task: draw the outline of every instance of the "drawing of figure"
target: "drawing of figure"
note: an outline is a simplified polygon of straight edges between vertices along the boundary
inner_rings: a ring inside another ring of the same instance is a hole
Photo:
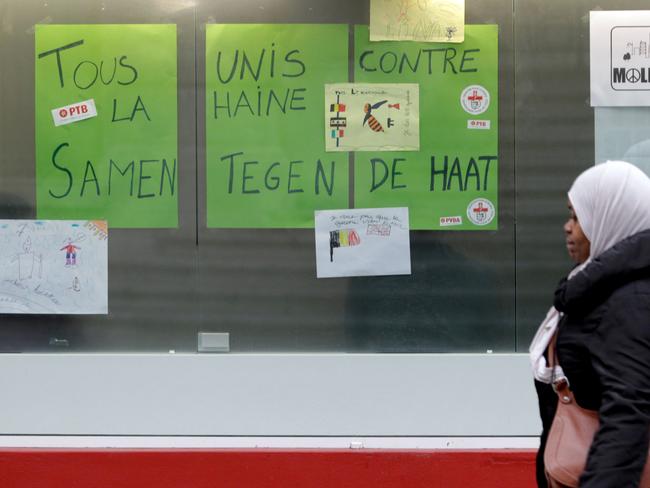
[[[33,252],[31,238],[28,236],[23,243],[22,248],[22,252],[15,255],[12,260],[18,263],[18,280],[22,281],[36,277],[41,279],[42,273],[42,255],[38,255]]]
[[[410,0],[402,0],[398,6],[399,12],[395,21],[400,24],[408,24],[409,20],[409,15],[408,11],[412,6]]]
[[[81,290],[79,277],[75,276],[72,283],[71,289],[76,292],[80,292]]]
[[[76,251],[82,248],[74,245],[72,239],[68,237],[68,241],[66,245],[59,250],[61,251],[65,250],[66,254],[66,266],[76,266]]]

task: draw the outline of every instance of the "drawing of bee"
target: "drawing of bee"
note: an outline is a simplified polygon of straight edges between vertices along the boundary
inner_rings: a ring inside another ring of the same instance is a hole
[[[366,103],[364,106],[365,117],[362,125],[365,125],[368,121],[369,128],[376,132],[385,132],[382,126],[372,114],[372,110],[376,109],[383,105],[383,104],[387,103],[387,100],[383,100],[372,105],[370,103]]]

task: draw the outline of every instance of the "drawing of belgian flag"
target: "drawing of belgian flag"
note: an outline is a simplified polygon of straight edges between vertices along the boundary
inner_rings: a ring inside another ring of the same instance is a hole
[[[355,230],[351,229],[344,229],[342,230],[330,231],[330,261],[333,262],[333,252],[334,248],[356,246],[360,244],[360,240],[359,236]]]

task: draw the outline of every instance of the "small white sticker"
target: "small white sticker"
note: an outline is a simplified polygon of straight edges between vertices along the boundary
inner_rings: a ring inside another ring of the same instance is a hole
[[[440,217],[439,225],[442,227],[462,225],[462,216],[452,216],[448,217]]]
[[[494,219],[495,213],[495,208],[491,201],[484,198],[478,198],[469,203],[467,210],[467,216],[470,221],[476,225],[481,226],[487,225]]]
[[[474,115],[483,113],[488,109],[490,102],[490,96],[488,91],[483,87],[479,85],[470,85],[463,90],[460,98],[461,106],[466,112]]]
[[[59,126],[90,118],[97,116],[97,112],[94,99],[78,102],[70,105],[61,107],[51,110],[55,126]]]
[[[467,128],[470,129],[490,129],[490,120],[468,120],[467,123]]]

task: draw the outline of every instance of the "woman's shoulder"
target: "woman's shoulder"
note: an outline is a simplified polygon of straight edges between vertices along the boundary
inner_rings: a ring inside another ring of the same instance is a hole
[[[607,301],[610,307],[627,307],[636,308],[640,306],[645,307],[650,306],[650,275],[645,276],[641,276],[636,279],[626,281],[614,288],[612,293]]]
[[[555,294],[555,307],[564,313],[585,315],[605,302],[613,301],[617,303],[630,301],[629,296],[635,296],[644,297],[650,294],[650,231],[643,231],[622,241],[589,262],[583,269],[570,279],[559,284]]]

